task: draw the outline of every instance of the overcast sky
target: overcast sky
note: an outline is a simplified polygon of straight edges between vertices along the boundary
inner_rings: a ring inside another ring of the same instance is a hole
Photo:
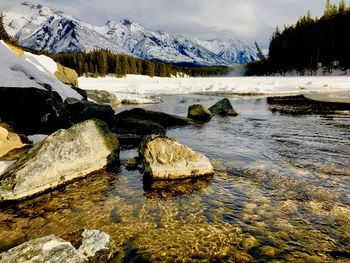
[[[222,39],[237,38],[252,45],[255,40],[264,48],[268,46],[269,39],[276,26],[293,23],[310,9],[313,16],[320,16],[323,12],[326,0],[39,0],[33,0],[34,3],[40,2],[46,5],[73,15],[82,20],[93,24],[102,25],[108,20],[119,20],[126,18],[136,21],[145,27],[154,30],[159,30],[177,34],[205,39]],[[0,0],[0,10],[2,11],[25,0]],[[338,4],[339,0],[332,1]]]

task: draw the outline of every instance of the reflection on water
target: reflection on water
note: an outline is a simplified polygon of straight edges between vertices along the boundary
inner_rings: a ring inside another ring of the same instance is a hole
[[[102,171],[53,192],[16,204],[2,205],[0,213],[0,252],[27,240],[51,234],[64,237],[83,228],[96,228],[108,232],[119,246],[119,253],[115,261],[180,261],[186,258],[188,262],[208,261],[239,262],[262,261],[317,262],[332,261],[345,262],[350,259],[350,123],[349,115],[340,113],[329,116],[312,115],[299,117],[274,114],[268,111],[265,99],[242,100],[233,100],[234,107],[240,115],[236,118],[216,117],[201,127],[187,127],[170,130],[168,135],[207,155],[211,160],[217,172],[214,177],[174,182],[168,185],[163,182],[144,182],[141,174],[137,171],[127,171],[123,166],[113,173]],[[170,96],[163,99],[164,103],[145,107],[170,113],[186,115],[188,105],[200,102],[207,105],[213,104],[219,98],[212,97]],[[121,152],[122,164],[137,154],[136,149]]]

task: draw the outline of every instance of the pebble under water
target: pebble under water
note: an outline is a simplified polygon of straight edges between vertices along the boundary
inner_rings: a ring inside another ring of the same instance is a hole
[[[212,178],[194,179],[168,183],[164,182],[143,183],[142,175],[137,171],[127,171],[123,166],[129,158],[137,154],[136,149],[121,151],[121,167],[115,172],[99,171],[88,177],[56,190],[16,204],[0,204],[0,252],[31,239],[53,234],[65,238],[71,233],[84,228],[103,230],[112,236],[120,248],[114,262],[267,262],[350,262],[350,112],[339,112],[327,115],[315,115],[295,116],[269,112],[265,98],[234,98],[232,103],[239,116],[234,118],[216,116],[209,122],[200,127],[185,127],[169,130],[167,135],[176,139],[209,157],[217,173]],[[188,106],[197,103],[209,106],[215,103],[219,97],[194,96],[164,96],[162,104],[142,106],[146,108],[186,116]]]

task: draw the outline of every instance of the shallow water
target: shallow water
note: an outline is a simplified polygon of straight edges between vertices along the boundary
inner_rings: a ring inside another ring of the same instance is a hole
[[[261,261],[318,262],[331,261],[346,262],[350,259],[350,115],[345,112],[329,115],[292,116],[269,112],[265,98],[237,99],[232,101],[238,117],[215,117],[209,122],[200,127],[185,127],[168,130],[168,136],[173,137],[208,156],[215,167],[217,173],[211,178],[190,180],[168,184],[164,182],[144,185],[141,174],[137,171],[127,171],[123,165],[113,173],[101,172],[50,193],[16,204],[3,206],[0,212],[0,252],[30,239],[52,234],[64,237],[69,233],[85,228],[97,228],[109,233],[120,248],[115,260],[129,262],[155,261],[188,262],[208,261],[241,262]],[[166,96],[163,103],[143,107],[186,116],[188,105],[200,102],[208,106],[216,102],[219,98],[204,96]],[[136,150],[121,151],[122,164],[137,154]]]

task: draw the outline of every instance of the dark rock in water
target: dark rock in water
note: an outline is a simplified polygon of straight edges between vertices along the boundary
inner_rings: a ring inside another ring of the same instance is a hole
[[[134,118],[125,118],[121,119],[118,119],[116,126],[113,130],[116,134],[134,134],[144,136],[144,135],[155,134],[165,134],[166,132],[165,128],[156,122],[149,120],[145,120]]]
[[[75,100],[77,99],[68,98],[65,102],[65,107],[68,112],[73,123],[79,123],[79,122],[94,118],[104,120],[107,124],[112,125],[114,122],[114,111],[111,106],[98,104],[93,102]]]
[[[307,98],[303,95],[296,96],[274,97],[267,98],[267,102],[269,106],[269,110],[273,112],[279,112],[283,114],[292,114],[296,115],[311,114],[316,114],[329,113],[340,110],[350,110],[350,103],[335,102],[321,101],[314,100]]]
[[[133,109],[124,111],[116,115],[115,116],[115,117],[118,122],[123,119],[130,118],[142,120],[152,121],[157,123],[166,128],[171,127],[180,126],[191,125],[196,124],[190,119],[186,118],[161,112],[152,111],[146,110],[139,108],[135,108]]]
[[[188,118],[190,118],[194,120],[203,121],[209,121],[212,117],[212,113],[204,106],[200,104],[197,104],[189,106],[188,111]]]
[[[125,144],[134,146],[139,144],[144,136],[152,134],[164,135],[166,132],[166,128],[171,127],[189,125],[196,124],[190,119],[178,116],[168,114],[161,112],[150,111],[139,108],[136,108],[131,110],[127,110],[115,115],[115,123],[113,127],[111,127],[112,131],[116,133],[121,144],[125,146]]]
[[[139,169],[141,164],[141,160],[137,157],[131,157],[127,162],[126,161],[125,168],[130,171],[134,170],[138,170]]]
[[[22,133],[27,135],[34,134],[49,134],[61,128],[68,128],[72,123],[69,119],[69,117],[62,100],[58,93],[34,88],[12,88],[0,87],[0,119],[13,127],[16,132]]]
[[[210,112],[214,114],[217,114],[227,116],[236,116],[238,115],[236,111],[234,110],[232,105],[229,99],[227,98],[223,98],[223,99],[216,103],[212,106],[209,109]]]

